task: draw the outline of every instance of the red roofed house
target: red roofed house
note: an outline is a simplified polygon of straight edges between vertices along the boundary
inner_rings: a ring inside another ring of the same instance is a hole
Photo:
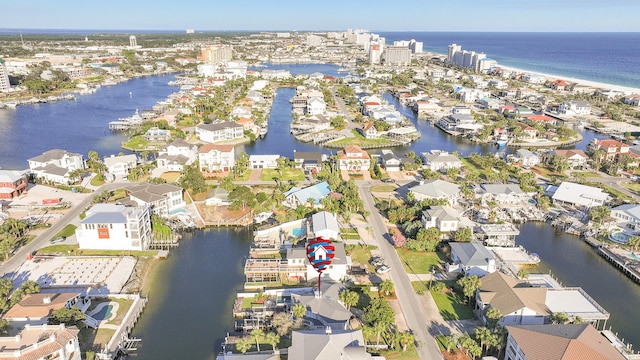
[[[338,166],[340,170],[361,171],[367,171],[370,166],[370,158],[368,153],[359,147],[355,145],[348,145],[342,150],[337,153],[338,159]]]
[[[581,150],[555,150],[554,153],[556,156],[560,156],[566,159],[569,164],[570,168],[581,167],[586,165],[588,159],[588,155]]]
[[[594,139],[587,146],[588,151],[593,153],[599,150],[604,150],[605,154],[603,156],[604,160],[607,161],[618,160],[620,157],[629,155],[629,146],[616,140],[610,139],[604,139],[600,140]]]
[[[370,139],[378,138],[379,136],[377,130],[373,124],[374,123],[368,122],[360,129],[364,137]]]
[[[566,81],[562,80],[553,80],[549,85],[549,87],[555,90],[562,91],[564,91],[567,87],[569,85]]]
[[[546,115],[531,115],[524,118],[527,120],[533,122],[540,122],[546,124],[558,125],[557,124],[557,119],[554,118]]]
[[[537,136],[537,129],[527,125],[521,123],[517,125],[522,129],[522,134],[519,138],[530,139],[535,139]]]
[[[199,166],[201,172],[230,171],[235,164],[235,160],[234,145],[226,145],[204,144],[199,150]]]

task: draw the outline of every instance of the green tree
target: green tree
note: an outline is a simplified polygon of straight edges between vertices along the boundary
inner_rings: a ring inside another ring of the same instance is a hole
[[[244,210],[248,208],[252,209],[256,204],[256,198],[252,191],[249,187],[245,186],[238,186],[232,190],[229,194],[228,198],[230,203],[230,209],[237,210],[241,209]]]
[[[250,332],[251,337],[253,338],[256,343],[258,353],[259,351],[260,353],[260,341],[265,337],[265,333],[262,329],[258,328],[254,329]]]
[[[630,237],[625,245],[629,246],[632,251],[638,251],[636,250],[640,249],[640,236],[636,236],[638,235]]]
[[[297,304],[296,304],[292,307],[292,311],[293,315],[297,318],[302,318],[305,316],[306,312],[307,311],[305,306],[299,303]]]
[[[489,328],[485,327],[477,327],[475,330],[475,336],[476,338],[480,343],[481,348],[483,352],[485,351],[485,347],[490,336],[491,336],[491,332]]]
[[[379,286],[380,291],[386,296],[388,296],[394,292],[394,285],[392,281],[387,279],[381,282]]]
[[[517,276],[521,279],[526,279],[528,278],[530,274],[529,273],[526,269],[520,269],[517,274]]]
[[[472,230],[469,228],[464,227],[459,229],[455,232],[453,234],[453,239],[457,242],[468,242],[472,241],[473,237]]]
[[[380,322],[388,326],[394,322],[395,316],[393,310],[389,304],[384,297],[378,297],[371,300],[368,306],[364,309],[364,313],[362,317],[363,322],[372,327],[375,323]]]
[[[598,228],[601,224],[602,226],[603,221],[609,217],[611,213],[611,209],[607,206],[596,206],[592,208],[591,208],[589,212],[589,216],[590,218],[596,225]]]
[[[280,341],[280,337],[278,334],[271,332],[270,332],[266,334],[266,338],[265,338],[268,344],[269,343],[272,347],[272,349],[275,353],[276,347]]]
[[[235,348],[243,354],[244,354],[250,349],[252,345],[250,340],[244,338],[240,338],[235,344]]]
[[[75,326],[79,328],[83,327],[86,316],[82,312],[79,307],[75,306],[69,308],[63,307],[53,312],[52,316],[48,320],[48,324],[54,325],[59,324],[64,324],[68,326]]]
[[[485,316],[487,319],[488,324],[490,328],[495,330],[502,316],[501,312],[497,308],[491,307],[486,311]]]
[[[359,295],[357,292],[350,290],[343,290],[339,295],[340,301],[346,306],[348,310],[353,306],[357,305],[359,301]]]
[[[481,285],[481,281],[479,277],[474,275],[467,276],[460,278],[456,283],[462,287],[463,293],[468,300],[469,301],[474,297],[477,290]]]
[[[570,323],[570,320],[567,314],[563,312],[556,312],[558,313],[553,313],[550,318],[552,324],[566,324]]]
[[[407,347],[407,346],[415,341],[414,337],[411,333],[407,332],[403,332],[399,334],[398,339],[399,342],[402,347],[402,351],[406,353]]]
[[[7,336],[13,328],[9,321],[5,319],[0,319],[0,335]]]
[[[271,322],[276,331],[279,336],[285,336],[289,334],[289,332],[293,325],[293,321],[290,314],[283,312],[278,312],[274,314]]]

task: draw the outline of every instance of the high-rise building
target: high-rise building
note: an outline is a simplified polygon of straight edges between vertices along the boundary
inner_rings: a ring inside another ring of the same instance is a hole
[[[460,45],[452,44],[448,46],[448,55],[447,60],[449,64],[453,64],[457,62],[455,62],[456,55],[457,53],[461,53],[462,49]]]
[[[310,34],[312,35],[308,35],[306,40],[307,44],[307,46],[314,47],[316,47],[322,45],[322,38],[321,36]]]
[[[403,66],[410,65],[411,61],[411,51],[408,47],[400,46],[387,46],[384,51],[384,57],[383,57],[385,65],[398,65]]]
[[[409,41],[409,47],[412,53],[414,54],[423,52],[423,42],[419,42],[414,39],[413,39]]]
[[[0,59],[0,92],[8,92],[10,89],[10,85],[7,68],[3,59]]]
[[[379,64],[381,59],[382,49],[382,45],[377,44],[373,43],[375,44],[370,44],[369,49],[369,58],[370,64]]]
[[[135,36],[133,35],[132,34],[129,38],[130,43],[130,47],[136,47],[137,45],[137,40]]]
[[[206,63],[223,63],[232,60],[232,47],[228,45],[214,45],[210,46],[202,47],[201,52],[202,60]]]

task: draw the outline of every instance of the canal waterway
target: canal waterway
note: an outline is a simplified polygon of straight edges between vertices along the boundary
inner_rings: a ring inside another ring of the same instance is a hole
[[[591,247],[576,236],[568,234],[545,223],[524,223],[520,228],[521,233],[516,239],[516,243],[525,247],[529,252],[538,254],[542,260],[535,270],[531,268],[530,272],[551,273],[566,287],[581,287],[606,310],[610,313],[610,319],[607,323],[607,329],[610,325],[613,331],[619,333],[619,337],[624,338],[626,342],[634,344],[634,349],[640,345],[640,329],[637,324],[640,319],[640,287],[610,264]]]
[[[142,316],[134,329],[134,336],[142,339],[136,352],[132,353],[136,359],[214,359],[227,332],[233,331],[234,324],[232,310],[236,292],[242,288],[244,278],[243,271],[244,260],[247,256],[252,234],[250,230],[242,228],[215,228],[184,234],[179,247],[171,251],[170,256],[159,264],[145,281],[145,292],[149,297],[149,301]]]
[[[168,82],[176,78],[172,75],[135,78],[126,82],[111,86],[103,86],[94,93],[87,95],[76,95],[76,100],[63,100],[57,102],[18,106],[14,109],[0,109],[0,169],[28,169],[27,159],[39,155],[48,150],[55,149],[62,149],[72,152],[83,154],[86,160],[88,151],[96,151],[103,156],[124,152],[120,144],[127,139],[124,136],[108,129],[108,122],[131,116],[138,110],[150,109],[158,102],[177,90],[175,86],[167,86]]]

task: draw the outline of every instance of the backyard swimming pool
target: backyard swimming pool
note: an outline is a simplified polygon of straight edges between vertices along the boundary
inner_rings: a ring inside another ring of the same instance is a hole
[[[306,231],[304,228],[293,228],[291,232],[294,237],[300,237],[305,235]]]
[[[112,313],[113,305],[106,305],[101,308],[98,312],[90,316],[97,320],[103,320],[108,319],[110,318]]]
[[[624,244],[627,243],[628,240],[631,236],[623,232],[613,232],[609,235],[609,239],[616,242]]]

